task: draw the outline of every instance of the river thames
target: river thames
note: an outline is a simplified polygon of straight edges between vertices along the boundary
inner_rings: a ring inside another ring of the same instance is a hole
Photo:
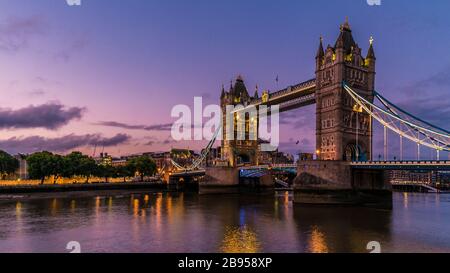
[[[31,199],[0,200],[0,252],[69,252],[65,247],[70,240],[80,242],[81,252],[294,252],[368,252],[366,246],[369,241],[379,241],[382,252],[450,252],[450,195],[407,193],[394,193],[394,207],[392,211],[364,208],[300,207],[292,203],[292,197],[288,193],[261,195],[202,195],[183,193],[138,192],[123,193],[112,192],[89,196],[55,196],[49,195]]]

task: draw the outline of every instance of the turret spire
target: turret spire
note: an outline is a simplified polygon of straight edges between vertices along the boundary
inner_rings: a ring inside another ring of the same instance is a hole
[[[374,40],[372,36],[371,36],[369,40],[370,45],[369,48],[368,53],[366,58],[368,59],[372,59],[374,60],[376,59],[373,47],[373,44]]]
[[[255,88],[255,92],[253,98],[258,99],[259,98],[258,89],[258,85],[256,84]]]
[[[225,89],[223,83],[222,85],[221,98],[225,97]]]
[[[348,21],[348,17],[346,17],[346,19],[345,23],[341,25],[340,30],[340,34],[335,44],[335,49],[339,48],[343,48],[346,54],[350,53],[351,49],[352,46],[356,46],[356,44],[353,38],[351,29]]]
[[[323,41],[323,39],[321,35],[320,37],[320,42],[318,50],[316,56],[316,58],[320,58],[324,56]]]

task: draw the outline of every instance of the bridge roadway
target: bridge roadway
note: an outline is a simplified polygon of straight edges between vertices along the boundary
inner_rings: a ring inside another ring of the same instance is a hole
[[[436,161],[428,160],[426,161],[368,161],[350,162],[350,166],[354,169],[364,169],[399,170],[423,170],[450,171],[450,161]],[[238,167],[239,171],[250,171],[282,169],[289,170],[296,169],[298,164],[272,164],[270,165],[244,166]],[[200,176],[205,175],[205,169],[197,169],[199,170],[185,171],[181,171],[172,173],[170,177],[189,177]]]
[[[350,164],[353,169],[372,169],[393,170],[427,170],[446,171],[450,171],[450,161],[433,161],[428,161],[369,161],[351,162]]]
[[[241,109],[235,111],[240,112],[245,111],[248,107],[255,106],[257,107],[263,105],[270,106],[275,105],[279,105],[279,111],[282,112],[316,103],[315,93],[316,89],[316,79],[312,79],[293,85],[286,88],[269,94],[268,98],[265,100],[262,96],[256,100],[252,101],[250,105]],[[270,116],[270,111],[268,113]]]
[[[426,160],[422,161],[368,161],[350,162],[350,166],[354,169],[371,169],[394,170],[431,170],[446,171],[450,171],[450,161],[443,161]],[[241,170],[264,169],[289,169],[296,168],[298,164],[275,164],[271,165],[246,166],[238,168]]]
[[[187,177],[192,177],[205,175],[205,169],[197,169],[199,170],[182,171],[174,172],[169,176],[172,177],[176,178]]]

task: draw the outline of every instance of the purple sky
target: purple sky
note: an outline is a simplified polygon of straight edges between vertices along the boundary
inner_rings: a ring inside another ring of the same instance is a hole
[[[279,74],[279,88],[314,77],[314,58],[320,34],[324,36],[324,44],[334,44],[340,25],[348,15],[356,40],[366,53],[369,36],[374,35],[377,60],[377,90],[410,112],[447,129],[450,121],[450,30],[450,1],[382,1],[382,6],[368,6],[365,0],[320,1],[208,0],[126,0],[82,0],[81,7],[70,7],[62,0],[0,0],[0,130],[0,148],[12,153],[46,149],[63,152],[75,149],[92,154],[95,146],[116,155],[149,151],[160,151],[174,147],[199,149],[205,142],[173,142],[167,125],[174,121],[169,114],[175,104],[193,104],[193,96],[203,96],[204,103],[217,103],[221,85],[226,85],[239,74],[243,75],[248,89],[252,92],[257,83],[261,89],[277,90],[275,79]],[[314,150],[314,106],[304,108],[282,115],[281,150],[292,152]],[[434,155],[432,150],[423,154]]]

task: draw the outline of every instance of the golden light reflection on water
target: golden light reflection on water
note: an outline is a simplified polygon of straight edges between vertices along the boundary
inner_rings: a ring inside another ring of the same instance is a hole
[[[161,193],[158,193],[156,200],[155,206],[156,220],[156,229],[158,233],[162,232],[162,199],[163,197]]]
[[[16,224],[17,226],[15,231],[17,235],[22,235],[23,227],[23,223],[22,216],[23,210],[22,203],[18,201],[16,204],[15,208],[16,218]]]
[[[133,200],[133,216],[137,217],[138,215],[139,217],[139,198],[138,200],[137,198]]]
[[[321,232],[317,226],[314,226],[312,230],[309,244],[310,246],[310,252],[315,253],[328,253],[329,251],[326,241],[325,235]]]
[[[274,200],[274,214],[278,217],[279,217],[280,210],[280,206],[282,210],[281,213],[283,213],[285,217],[291,213],[292,204],[291,195],[288,191],[285,191],[285,192],[277,194],[275,199]]]
[[[287,190],[284,194],[284,204],[285,206],[289,206],[290,201],[289,198],[289,193]]]
[[[260,251],[261,245],[259,241],[256,233],[250,228],[246,226],[240,227],[227,227],[225,233],[224,238],[222,242],[221,251],[225,253],[256,253]]]
[[[51,203],[51,215],[56,215],[58,210],[58,200],[55,198],[54,198]]]
[[[403,204],[404,208],[408,208],[408,194],[409,193],[405,192],[403,194]]]
[[[72,214],[75,210],[76,208],[76,201],[75,200],[71,200],[70,205],[70,209]]]
[[[21,202],[17,202],[16,205],[16,217],[19,218],[21,217],[22,213],[22,204]]]
[[[167,213],[167,217],[170,219],[172,215],[172,198],[171,196],[167,196],[166,201],[166,207]]]

